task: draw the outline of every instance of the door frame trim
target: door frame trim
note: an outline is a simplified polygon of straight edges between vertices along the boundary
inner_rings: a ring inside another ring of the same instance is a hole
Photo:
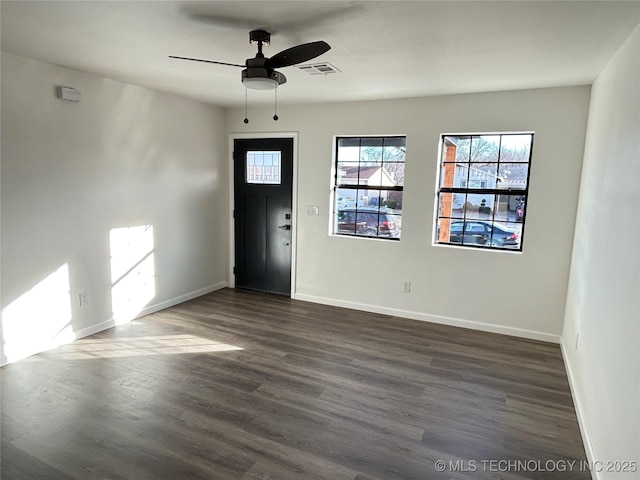
[[[234,161],[233,156],[235,140],[257,139],[280,138],[289,138],[293,139],[292,205],[291,266],[291,290],[290,297],[295,298],[296,287],[297,255],[297,206],[298,146],[298,132],[261,132],[257,133],[232,133],[228,134],[228,143],[229,173],[228,177],[229,193],[228,199],[229,203],[228,217],[229,219],[229,244],[227,261],[228,269],[228,276],[227,283],[230,288],[235,288],[235,277],[233,270],[235,259],[235,226],[233,212],[235,207],[234,196],[235,192],[234,173]]]

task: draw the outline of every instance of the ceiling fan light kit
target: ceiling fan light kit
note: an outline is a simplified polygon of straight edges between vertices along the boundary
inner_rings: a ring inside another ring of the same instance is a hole
[[[269,78],[253,77],[249,77],[245,74],[246,70],[243,73],[242,84],[247,88],[258,90],[268,90],[275,89],[278,85],[277,79]]]
[[[262,66],[252,66],[243,70],[241,77],[243,85],[247,88],[259,90],[269,90],[274,89],[283,84],[286,83],[286,77],[282,74],[273,70],[269,71],[269,69]]]
[[[170,56],[170,58],[231,66],[244,68],[241,75],[242,84],[247,88],[258,90],[274,90],[280,85],[286,83],[286,77],[275,69],[299,64],[320,56],[331,48],[325,41],[319,41],[298,45],[282,51],[269,58],[265,57],[262,51],[262,46],[270,44],[270,33],[263,30],[252,30],[249,35],[251,44],[257,45],[258,51],[254,58],[246,59],[244,67],[243,65],[186,57]],[[277,121],[278,115],[274,115],[273,119]],[[249,119],[245,118],[245,124]]]

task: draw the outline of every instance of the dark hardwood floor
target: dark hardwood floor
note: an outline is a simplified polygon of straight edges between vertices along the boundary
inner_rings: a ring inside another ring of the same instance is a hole
[[[590,474],[577,466],[586,460],[560,351],[557,345],[296,301],[283,297],[225,289],[50,351],[1,368],[1,479],[231,479],[254,480],[296,479],[358,480],[393,479],[590,479]]]

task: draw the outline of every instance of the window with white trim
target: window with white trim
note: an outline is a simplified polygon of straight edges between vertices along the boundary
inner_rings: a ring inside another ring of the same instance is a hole
[[[336,137],[336,145],[333,202],[333,233],[337,235],[363,236],[395,240],[399,240],[401,232],[406,143],[406,137],[401,136],[375,137]]]
[[[443,135],[441,140],[435,236],[435,243],[492,249],[521,251],[526,217],[526,208],[534,133],[498,133],[497,134]]]

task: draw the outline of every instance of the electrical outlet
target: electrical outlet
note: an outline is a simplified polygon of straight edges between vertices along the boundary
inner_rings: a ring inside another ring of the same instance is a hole
[[[411,281],[403,281],[402,288],[402,292],[405,293],[410,293],[411,289]]]
[[[88,296],[88,292],[84,291],[86,292],[83,292],[79,293],[79,303],[80,307],[83,307],[88,305],[89,303]]]

